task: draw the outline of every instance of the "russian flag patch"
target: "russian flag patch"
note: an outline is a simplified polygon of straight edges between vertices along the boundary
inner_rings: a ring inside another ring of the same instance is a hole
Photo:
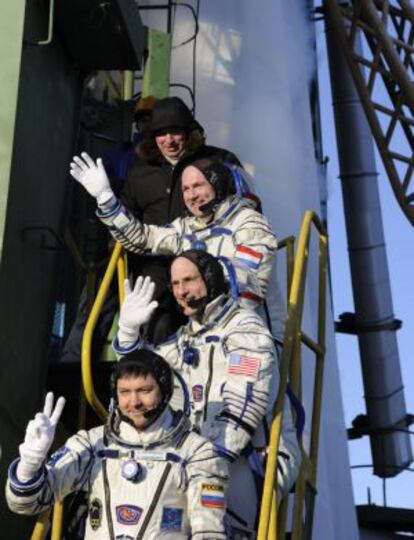
[[[227,369],[228,373],[235,374],[244,375],[253,377],[257,378],[260,368],[260,358],[244,355],[232,353],[230,355]]]
[[[235,257],[242,262],[248,266],[249,268],[256,269],[259,267],[263,254],[257,251],[256,251],[249,247],[242,244],[236,246],[236,252]]]
[[[211,483],[203,483],[201,493],[201,502],[203,506],[218,508],[225,508],[226,504],[225,505],[224,489],[222,485]]]

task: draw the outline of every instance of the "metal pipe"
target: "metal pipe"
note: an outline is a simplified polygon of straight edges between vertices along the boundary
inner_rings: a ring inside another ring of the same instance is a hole
[[[46,39],[45,40],[41,40],[37,42],[37,45],[41,46],[45,46],[50,44],[52,42],[53,38],[53,26],[54,18],[55,4],[54,0],[50,0],[49,5],[48,26],[48,34]]]
[[[123,81],[122,96],[123,100],[131,100],[133,96],[134,90],[134,71],[124,71],[123,74]]]
[[[366,405],[370,430],[378,430],[369,434],[375,474],[382,477],[394,476],[412,461],[412,453],[408,434],[400,431],[380,432],[390,428],[405,429],[406,410],[396,334],[392,326],[394,318],[377,180],[377,176],[371,132],[339,42],[336,38],[329,19],[329,11],[327,9],[326,34],[338,149],[339,162],[355,310]],[[361,51],[360,35],[356,35],[357,45]]]

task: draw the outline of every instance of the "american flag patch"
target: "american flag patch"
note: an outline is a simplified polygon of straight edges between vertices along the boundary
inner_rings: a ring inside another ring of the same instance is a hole
[[[259,267],[263,254],[259,252],[254,250],[251,248],[241,244],[241,245],[236,246],[236,252],[235,257],[242,262],[248,266],[249,268],[256,269]]]
[[[218,508],[224,508],[225,506],[224,487],[218,484],[207,483],[203,483],[201,493],[201,502],[203,506]]]
[[[260,369],[260,360],[259,358],[233,353],[231,353],[230,356],[227,369],[228,373],[235,374],[245,375],[255,377],[257,377]]]

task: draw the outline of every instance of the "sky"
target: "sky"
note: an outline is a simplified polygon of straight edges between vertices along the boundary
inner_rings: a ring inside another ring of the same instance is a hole
[[[401,367],[408,413],[414,412],[414,388],[412,362],[413,354],[412,348],[414,332],[414,289],[411,284],[414,265],[414,253],[413,249],[414,231],[395,199],[388,179],[383,168],[380,156],[376,152],[376,160],[383,218],[384,232],[386,243],[395,317],[403,321],[403,328],[397,333]],[[354,312],[342,200],[336,144],[325,37],[324,22],[316,22],[318,72],[321,110],[322,132],[324,153],[329,159],[327,171],[328,197],[328,224],[330,240],[331,272],[335,320],[345,311]],[[365,414],[365,409],[357,337],[337,333],[337,350],[345,412],[346,426],[350,427],[353,419],[359,414]],[[367,504],[369,488],[372,503],[384,505],[383,480],[372,475],[371,469],[354,469],[352,473],[355,500],[356,504]],[[387,505],[412,509],[412,493],[414,485],[414,472],[406,471],[385,483]],[[363,465],[372,463],[368,439],[366,437],[349,443],[351,465]]]

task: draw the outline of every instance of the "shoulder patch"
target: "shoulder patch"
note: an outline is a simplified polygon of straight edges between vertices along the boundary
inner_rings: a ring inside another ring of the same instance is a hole
[[[241,261],[249,267],[255,270],[259,267],[262,257],[263,259],[263,254],[253,249],[248,246],[240,244],[236,248],[236,252],[235,256],[237,260]]]
[[[201,502],[203,506],[219,508],[224,508],[225,506],[224,488],[222,485],[213,483],[203,483],[201,491]]]
[[[260,358],[251,356],[243,355],[235,353],[231,353],[229,359],[227,369],[228,373],[232,374],[249,376],[257,378],[260,369],[260,365],[261,361]]]

